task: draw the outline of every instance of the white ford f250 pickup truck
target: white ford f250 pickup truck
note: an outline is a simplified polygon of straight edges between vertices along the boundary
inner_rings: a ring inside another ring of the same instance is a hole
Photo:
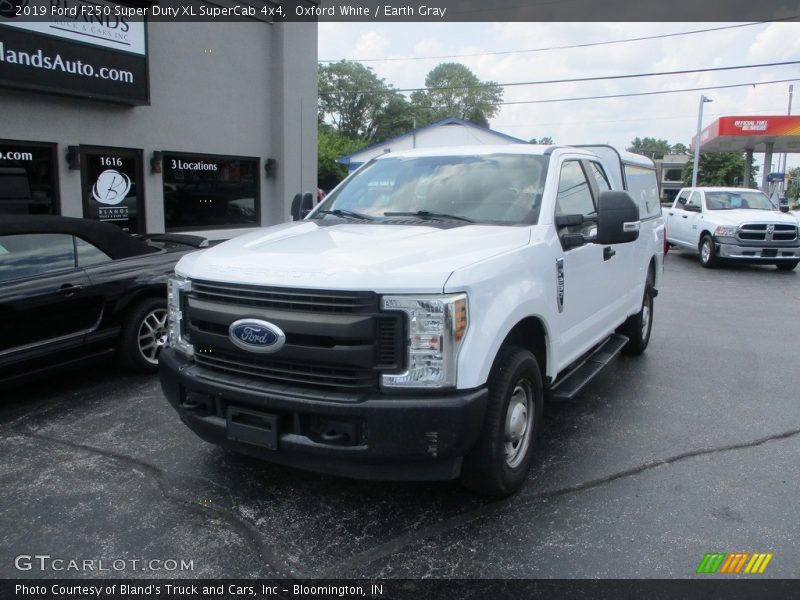
[[[266,228],[183,258],[169,287],[170,342],[160,356],[161,383],[166,396],[186,424],[205,440],[277,463],[359,479],[461,479],[468,488],[500,497],[518,490],[526,477],[541,422],[543,399],[570,399],[621,350],[638,355],[649,345],[654,299],[661,281],[665,237],[654,169],[651,160],[604,146],[571,147],[510,145],[495,147],[438,148],[386,154],[364,165],[335,189],[304,220]]]
[[[700,263],[705,267],[715,267],[720,260],[772,264],[781,270],[793,270],[800,261],[800,240],[798,234],[798,221],[794,216],[780,211],[763,192],[754,189],[719,187],[690,187],[681,189],[671,208],[667,209],[666,223],[668,244],[699,253]]]

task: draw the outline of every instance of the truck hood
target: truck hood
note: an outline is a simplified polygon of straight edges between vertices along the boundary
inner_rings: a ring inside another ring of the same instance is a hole
[[[798,222],[796,217],[788,213],[783,213],[779,211],[756,210],[750,209],[733,209],[731,210],[721,210],[709,211],[709,219],[712,219],[715,223],[727,225],[739,225],[745,223],[782,223],[791,224],[797,226]]]
[[[342,224],[320,226],[313,222],[303,221],[271,227],[238,237],[206,250],[185,256],[176,266],[176,272],[186,277],[220,282],[317,289],[368,290],[385,293],[400,292],[436,293],[442,291],[449,276],[454,271],[530,243],[530,227],[470,225],[443,228],[424,225],[366,224]]]

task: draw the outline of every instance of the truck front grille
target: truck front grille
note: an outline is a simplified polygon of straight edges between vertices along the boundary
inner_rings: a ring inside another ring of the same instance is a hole
[[[738,237],[741,241],[763,241],[790,242],[797,239],[797,229],[794,225],[786,224],[748,223],[743,225],[739,228]]]
[[[272,382],[322,388],[360,390],[374,388],[377,383],[377,373],[368,369],[357,369],[334,366],[314,365],[286,362],[228,352],[212,350],[196,354],[196,363],[208,368]]]
[[[379,375],[384,372],[399,372],[405,367],[405,317],[399,312],[380,312],[378,295],[371,292],[349,292],[260,287],[247,285],[210,283],[205,281],[192,281],[192,289],[185,301],[185,334],[195,347],[195,361],[205,368],[285,385],[294,385],[336,391],[377,390]],[[228,333],[231,323],[244,317],[265,320],[279,327],[285,334],[285,345],[275,353],[259,354],[244,350],[233,344]]]
[[[255,307],[307,312],[342,313],[357,313],[377,310],[378,302],[377,294],[370,292],[341,292],[271,288],[237,284],[225,284],[200,281],[192,281],[192,295],[198,298],[230,304],[236,304]]]

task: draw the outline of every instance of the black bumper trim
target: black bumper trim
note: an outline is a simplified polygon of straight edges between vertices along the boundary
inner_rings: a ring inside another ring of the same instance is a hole
[[[482,427],[488,393],[486,387],[439,394],[422,393],[397,395],[374,393],[358,393],[344,402],[338,393],[335,402],[324,392],[279,385],[275,386],[208,370],[182,358],[173,349],[167,348],[160,354],[160,378],[163,391],[186,425],[204,440],[239,452],[284,465],[359,479],[386,480],[448,480],[459,476],[463,457],[475,443]],[[258,413],[279,415],[277,450],[229,439],[225,412],[230,405]],[[308,434],[300,424],[320,418],[350,424],[361,433],[347,445],[326,442]],[[186,401],[187,393],[209,398],[209,403],[200,407]]]

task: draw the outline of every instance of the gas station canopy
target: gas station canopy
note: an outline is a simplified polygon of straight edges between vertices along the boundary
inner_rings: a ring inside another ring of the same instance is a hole
[[[800,116],[787,116],[731,116],[721,117],[712,123],[701,132],[701,152],[742,152],[746,151],[788,153],[800,152]],[[690,146],[694,149],[697,140],[695,135]],[[772,149],[767,145],[772,143]]]

